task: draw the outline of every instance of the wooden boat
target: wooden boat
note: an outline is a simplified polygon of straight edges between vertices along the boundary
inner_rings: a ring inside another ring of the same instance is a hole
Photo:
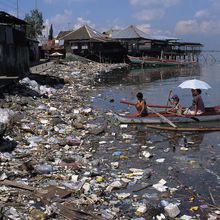
[[[198,63],[195,61],[180,61],[172,59],[167,59],[152,57],[137,57],[127,55],[131,63],[133,64],[137,64],[151,66],[176,66],[193,65]]]
[[[174,113],[167,113],[166,111],[162,111],[158,112],[158,113],[166,118],[170,121],[174,123],[178,123],[197,122],[201,122],[216,121],[220,121],[220,106],[216,106],[212,107],[207,107],[204,114],[194,116],[190,115],[178,115]],[[158,114],[154,113],[149,113],[147,116],[139,117],[136,116],[136,114],[129,114],[123,115],[115,114],[115,117],[122,123],[134,123],[153,124],[157,124],[166,123],[163,119],[162,117],[158,116]]]

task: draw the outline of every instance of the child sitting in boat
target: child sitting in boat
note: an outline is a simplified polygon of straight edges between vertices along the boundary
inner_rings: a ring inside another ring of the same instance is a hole
[[[172,108],[168,110],[168,113],[175,113],[181,115],[182,113],[182,107],[180,103],[179,97],[177,95],[173,95],[170,100],[169,100],[172,106]]]
[[[146,102],[144,98],[143,100],[143,94],[140,92],[138,92],[136,96],[138,100],[135,105],[135,106],[137,110],[138,111],[137,116],[140,117],[148,115],[148,112]]]

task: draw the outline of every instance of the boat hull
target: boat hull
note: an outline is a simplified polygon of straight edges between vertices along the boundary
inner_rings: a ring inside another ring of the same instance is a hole
[[[220,113],[219,109],[212,112],[210,111],[205,114],[193,116],[191,115],[179,115],[171,114],[164,112],[158,112],[172,122],[175,123],[180,123],[205,122],[216,121],[220,121]],[[151,113],[153,114],[147,114],[149,115],[142,117],[138,117],[134,115],[136,114],[131,114],[123,115],[115,114],[115,116],[118,120],[119,122],[124,123],[131,123],[150,124],[162,124],[167,123],[164,119],[155,114]]]
[[[138,64],[150,66],[155,66],[159,67],[164,66],[179,66],[194,65],[198,63],[193,61],[192,62],[184,61],[171,60],[167,59],[154,58],[142,57],[138,57],[128,56],[129,59],[132,64]]]

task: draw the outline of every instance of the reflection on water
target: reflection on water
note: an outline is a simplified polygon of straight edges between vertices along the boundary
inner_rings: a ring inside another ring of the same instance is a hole
[[[124,85],[133,84],[138,84],[147,82],[151,82],[159,79],[162,80],[175,77],[194,76],[199,76],[200,72],[201,72],[200,67],[199,65],[196,65],[192,67],[180,67],[182,68],[174,67],[163,67],[157,68],[137,69],[133,69],[123,72],[116,72],[118,71],[103,74],[95,79],[99,84],[100,85],[109,85],[126,84]]]
[[[127,77],[128,80],[132,80],[133,83],[137,83],[150,82],[157,80],[163,80],[175,77],[194,76],[198,76],[200,73],[200,67],[201,66],[197,65],[193,67],[184,67],[180,68],[174,67],[158,68],[146,69],[135,69],[131,70]]]

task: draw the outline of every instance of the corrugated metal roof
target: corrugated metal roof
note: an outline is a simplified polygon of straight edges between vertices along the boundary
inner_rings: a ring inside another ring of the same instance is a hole
[[[107,39],[105,35],[104,35],[92,28],[87,25],[84,25],[78,29],[73,31],[59,39],[70,40],[89,40],[102,41],[106,41]]]
[[[62,39],[63,37],[73,31],[60,31],[57,37],[55,38],[58,39]]]
[[[165,36],[163,35],[156,35],[158,36],[153,36],[153,39],[157,40],[161,40],[174,41],[181,40],[178,38]]]
[[[11,24],[15,25],[13,24],[22,25],[28,25],[28,23],[23,20],[19,19],[14,16],[7,13],[3,11],[0,11],[0,23],[5,24]]]
[[[135,26],[132,25],[130,26],[125,29],[115,33],[113,31],[112,36],[112,38],[115,39],[141,39],[139,38],[146,39],[152,39],[152,37],[144,32],[135,27]]]
[[[121,31],[120,29],[114,29],[112,28],[108,30],[103,33],[104,34],[110,37],[112,37],[113,32],[115,34]]]

